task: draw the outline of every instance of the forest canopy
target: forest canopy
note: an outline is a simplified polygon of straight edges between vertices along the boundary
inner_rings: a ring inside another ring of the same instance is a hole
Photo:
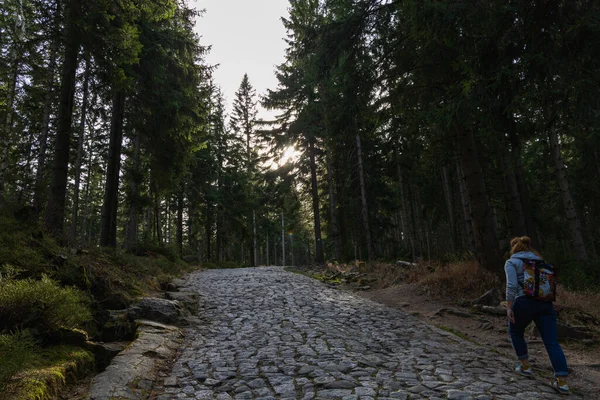
[[[172,246],[180,256],[191,255],[209,262],[233,261],[245,265],[338,262],[354,260],[454,260],[475,257],[483,268],[501,274],[509,237],[528,235],[551,262],[562,264],[568,282],[591,286],[600,282],[598,259],[600,167],[600,5],[592,1],[533,2],[425,0],[291,0],[283,23],[287,31],[285,61],[274,70],[279,85],[257,95],[249,75],[242,76],[228,116],[224,97],[205,58],[211,43],[202,43],[193,28],[203,14],[178,0],[95,1],[5,0],[0,15],[0,206],[27,223],[43,223],[47,232],[67,245],[121,247],[134,252],[151,245]],[[296,160],[273,169],[271,165],[292,145],[300,153]],[[259,104],[277,113],[271,122],[256,117]]]

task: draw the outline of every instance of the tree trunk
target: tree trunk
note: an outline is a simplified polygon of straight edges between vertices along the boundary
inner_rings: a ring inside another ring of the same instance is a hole
[[[123,135],[124,103],[124,92],[118,89],[113,95],[109,150],[106,177],[105,191],[102,212],[102,220],[100,242],[100,246],[116,247],[118,198],[119,178],[121,151]]]
[[[578,261],[587,261],[588,257],[585,244],[583,237],[579,220],[571,193],[568,179],[563,159],[561,153],[559,142],[558,135],[554,127],[551,127],[549,131],[549,138],[554,164],[554,168],[559,187],[570,237],[576,253],[575,255]]]
[[[154,194],[154,226],[157,243],[159,246],[163,244],[162,241],[163,241],[162,234],[161,222],[160,215],[161,217],[160,204],[160,200],[158,192],[155,187]]]
[[[54,77],[56,65],[56,57],[58,49],[58,37],[52,41],[50,48],[50,56],[46,79],[47,88],[44,99],[44,104],[42,124],[39,142],[39,150],[35,180],[33,207],[39,217],[43,207],[46,188],[44,184],[44,180],[46,165],[47,146],[50,126],[50,119],[52,107],[54,88]]]
[[[400,189],[400,199],[403,217],[402,217],[406,222],[403,228],[403,234],[408,240],[410,245],[411,253],[413,261],[416,260],[415,236],[414,232],[415,232],[413,217],[410,204],[407,204],[406,196],[405,183],[404,183],[402,171],[400,163],[398,158],[397,163],[397,169],[398,181]]]
[[[521,203],[521,197],[520,195],[514,168],[512,162],[512,155],[505,147],[501,147],[501,155],[503,166],[503,172],[505,188],[505,193],[507,208],[509,225],[509,233],[511,237],[519,236],[523,236],[527,234],[524,215]]]
[[[179,191],[177,199],[177,218],[176,225],[177,223],[176,234],[176,246],[179,257],[183,257],[183,221],[184,199],[184,193],[183,189]]]
[[[449,221],[450,225],[451,234],[452,246],[453,251],[456,251],[458,247],[458,241],[456,235],[455,225],[454,206],[452,200],[452,193],[450,184],[449,173],[446,163],[444,163],[442,167],[442,179],[444,192],[448,214]]]
[[[212,225],[212,206],[208,198],[206,200],[206,209],[205,230],[206,252],[206,261],[211,261],[212,251],[211,247]]]
[[[509,136],[511,144],[511,155],[517,187],[519,194],[522,211],[524,217],[527,235],[532,239],[532,243],[534,247],[539,248],[542,246],[543,238],[538,232],[533,215],[533,210],[530,199],[528,186],[526,182],[524,169],[521,158],[521,143],[515,127],[511,126],[509,130]]]
[[[314,223],[315,245],[315,262],[320,263],[324,263],[324,256],[322,243],[320,213],[317,182],[317,176],[315,156],[314,138],[308,138],[308,146],[310,162],[311,182],[311,189]]]
[[[356,136],[357,156],[358,160],[359,180],[360,184],[362,209],[361,212],[366,236],[367,244],[367,254],[368,260],[373,260],[374,256],[374,251],[372,239],[370,230],[369,217],[369,212],[367,200],[366,189],[363,164],[361,142],[360,136],[357,132]]]
[[[469,200],[464,181],[464,175],[460,166],[460,161],[457,160],[456,168],[457,170],[458,183],[461,203],[462,207],[466,242],[466,247],[468,250],[475,251],[475,241],[473,231],[473,226],[471,216],[472,215],[471,208]]]
[[[500,276],[504,276],[504,271],[503,267],[504,263],[499,250],[499,245],[494,227],[493,214],[489,203],[482,170],[478,158],[473,130],[469,128],[460,128],[457,133],[460,157],[467,197],[471,206],[473,233],[475,241],[476,255],[479,262],[482,267]]]
[[[45,216],[45,225],[47,230],[58,237],[63,237],[66,191],[67,185],[72,116],[78,55],[80,36],[77,26],[79,22],[81,10],[81,2],[77,0],[69,0],[66,12],[65,27],[65,55],[61,74],[62,78],[57,126],[57,133],[55,143],[54,161],[52,179],[50,187],[50,194]]]
[[[129,206],[129,214],[126,244],[127,249],[132,250],[136,248],[138,240],[138,226],[139,204],[139,195],[138,182],[140,170],[140,134],[136,133],[133,142],[134,149],[133,154],[133,162],[131,174]]]
[[[341,250],[339,226],[338,220],[337,205],[335,193],[333,174],[333,168],[329,151],[328,150],[326,154],[327,172],[327,176],[329,195],[329,204],[330,216],[331,234],[334,244],[335,260],[340,262],[341,258]]]
[[[5,185],[8,175],[8,169],[10,149],[12,141],[13,141],[12,134],[14,107],[20,60],[19,51],[15,48],[16,44],[12,46],[12,66],[10,74],[10,79],[6,102],[6,115],[2,132],[2,156],[0,162],[0,198],[4,195]]]
[[[281,217],[281,228],[282,228],[281,232],[282,238],[282,266],[285,266],[285,233],[284,214],[282,210]]]
[[[89,230],[88,226],[89,214],[90,213],[89,209],[91,185],[93,180],[93,174],[94,170],[92,166],[93,157],[92,156],[92,149],[91,140],[89,141],[88,156],[88,172],[86,181],[84,206],[82,223],[83,235],[85,241],[89,243]]]
[[[76,162],[74,170],[75,179],[73,199],[73,205],[71,227],[70,237],[75,244],[77,241],[78,216],[79,210],[79,197],[80,187],[81,169],[83,154],[83,147],[85,135],[85,123],[87,115],[89,81],[91,70],[89,55],[86,59],[86,63],[84,76],[83,95],[81,111],[80,127],[78,142]]]
[[[254,209],[252,214],[253,224],[253,263],[252,263],[254,267],[258,266],[258,254],[257,239],[256,218],[256,213]]]

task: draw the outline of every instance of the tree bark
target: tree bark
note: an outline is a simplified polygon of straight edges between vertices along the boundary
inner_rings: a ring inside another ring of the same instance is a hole
[[[83,95],[81,111],[80,126],[76,161],[74,169],[75,180],[73,198],[73,205],[71,227],[70,237],[73,242],[77,242],[77,238],[79,206],[79,198],[81,174],[81,168],[83,156],[83,147],[85,135],[85,123],[87,115],[89,81],[91,70],[89,55],[86,59],[86,63],[84,76]]]
[[[105,191],[102,212],[102,220],[100,242],[100,246],[116,247],[118,198],[119,178],[121,151],[123,135],[124,103],[124,92],[121,90],[117,90],[113,95],[109,150],[107,167]]]
[[[499,245],[494,227],[493,214],[489,203],[482,170],[478,158],[473,130],[469,128],[461,128],[457,131],[460,159],[463,173],[466,192],[471,208],[473,232],[475,242],[476,256],[481,266],[486,269],[500,276],[504,276],[504,271],[503,267],[504,263],[499,250]]]
[[[319,205],[317,177],[315,154],[314,138],[308,138],[308,146],[310,162],[311,182],[311,189],[314,223],[315,245],[315,262],[320,263],[324,263],[324,256],[322,242],[321,231],[320,210]]]
[[[79,47],[80,35],[77,25],[79,21],[81,12],[81,2],[77,0],[69,0],[66,12],[65,27],[65,55],[61,75],[62,76],[56,137],[55,144],[53,174],[50,189],[50,194],[45,216],[45,225],[47,230],[59,238],[63,237],[66,193],[67,185],[72,116],[74,98],[76,73]]]
[[[372,239],[370,230],[369,217],[369,212],[367,200],[365,179],[364,176],[364,172],[362,155],[361,140],[360,136],[357,132],[356,137],[359,179],[361,192],[361,198],[362,208],[361,212],[363,221],[363,226],[365,230],[366,237],[367,243],[367,254],[368,260],[373,260],[374,256],[374,251]]]
[[[554,165],[554,169],[559,185],[560,193],[563,204],[565,217],[567,221],[571,241],[574,247],[576,257],[578,261],[587,261],[588,257],[586,248],[582,233],[581,227],[573,199],[570,191],[570,187],[565,167],[564,161],[562,157],[559,142],[558,135],[554,127],[551,127],[549,131],[549,139]]]

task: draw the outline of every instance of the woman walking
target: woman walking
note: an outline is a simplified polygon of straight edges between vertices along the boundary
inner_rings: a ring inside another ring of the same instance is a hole
[[[553,272],[546,276],[543,268],[544,264],[540,255],[531,246],[531,239],[525,236],[511,239],[511,257],[505,262],[507,315],[509,322],[509,332],[513,347],[520,362],[515,368],[516,372],[526,376],[532,376],[533,372],[529,360],[527,346],[524,337],[525,328],[533,321],[537,326],[554,370],[556,379],[551,385],[558,393],[568,395],[570,391],[567,383],[568,369],[566,359],[562,349],[558,341],[556,312],[552,302],[554,295],[553,289],[550,281],[554,279]],[[543,272],[537,271],[532,279],[530,272],[535,270],[539,265]],[[537,290],[541,288],[546,288],[546,292],[542,294],[543,290]]]

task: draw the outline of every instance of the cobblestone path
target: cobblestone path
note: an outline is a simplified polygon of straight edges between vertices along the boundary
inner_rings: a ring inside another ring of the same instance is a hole
[[[313,279],[275,267],[265,268],[205,271],[191,276],[188,286],[203,296],[205,324],[189,329],[187,341],[169,377],[157,387],[155,394],[158,399],[348,399],[551,399],[560,397],[544,382],[519,376],[512,372],[512,361],[502,358],[495,353],[458,338],[452,334],[419,322],[415,317],[345,292],[334,290]]]

